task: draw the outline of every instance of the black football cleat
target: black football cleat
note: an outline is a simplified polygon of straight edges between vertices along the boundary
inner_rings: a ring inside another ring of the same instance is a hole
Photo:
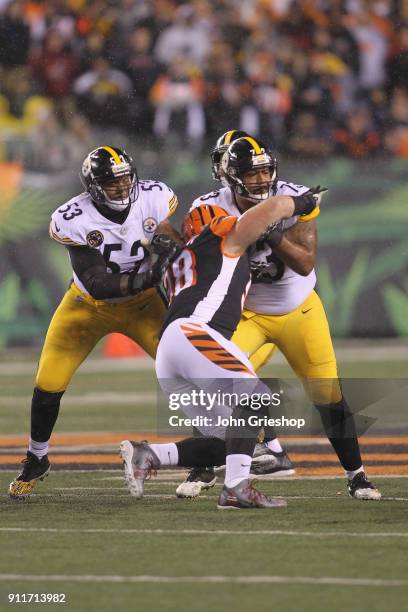
[[[176,492],[177,497],[182,498],[191,498],[198,497],[201,491],[211,488],[215,485],[217,478],[213,468],[198,467],[191,469],[184,482],[177,487]]]
[[[347,486],[349,495],[354,499],[369,500],[373,500],[377,501],[381,499],[381,494],[377,488],[368,480],[364,472],[358,472],[352,479],[348,480],[348,484]]]
[[[22,462],[23,466],[20,474],[9,484],[9,496],[13,499],[20,500],[24,500],[28,498],[32,492],[38,480],[42,481],[50,473],[51,466],[47,455],[39,459],[36,455],[29,451],[27,451],[27,456]]]

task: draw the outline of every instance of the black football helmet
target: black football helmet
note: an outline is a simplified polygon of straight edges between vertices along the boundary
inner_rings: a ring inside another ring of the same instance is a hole
[[[277,179],[277,161],[268,147],[260,141],[248,136],[246,136],[234,141],[223,155],[221,161],[221,171],[224,179],[234,193],[252,202],[257,203],[266,199],[276,193]],[[257,184],[255,189],[250,191],[243,181],[242,176],[249,171],[260,169],[265,167],[270,169],[271,179],[263,184]]]
[[[138,198],[138,179],[137,172],[132,159],[125,151],[115,147],[107,146],[102,146],[90,152],[83,162],[80,178],[86,190],[96,204],[107,206],[112,209],[118,211],[124,210]],[[125,176],[129,176],[131,180],[129,187],[127,196],[118,200],[110,198],[105,191],[103,185],[108,181],[113,181]]]
[[[249,136],[246,132],[238,130],[229,130],[219,137],[211,154],[212,168],[212,178],[215,180],[222,180],[221,171],[220,165],[222,156],[232,142],[242,137]]]

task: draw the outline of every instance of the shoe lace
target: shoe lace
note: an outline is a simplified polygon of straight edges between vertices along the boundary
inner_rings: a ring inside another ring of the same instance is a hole
[[[157,470],[153,468],[153,458],[149,456],[146,460],[148,464],[148,465],[145,469],[144,467],[145,473],[145,479],[148,480],[152,478],[157,476]],[[148,446],[148,441],[143,439],[142,443],[144,443]]]
[[[261,492],[259,490],[255,489],[253,485],[257,482],[256,480],[252,480],[246,489],[247,494],[250,501],[254,503],[265,501],[267,500],[267,496],[265,495]]]
[[[30,469],[33,464],[34,459],[33,456],[26,456],[21,462],[22,467],[21,471],[20,476],[25,477],[26,477],[29,472]]]
[[[148,480],[152,478],[157,476],[157,469],[153,468],[153,460],[149,458],[148,460],[149,464],[149,465],[146,469],[146,475],[145,479]]]
[[[375,489],[375,487],[368,479],[365,473],[363,472],[359,472],[351,482],[354,489],[361,488],[368,488]]]

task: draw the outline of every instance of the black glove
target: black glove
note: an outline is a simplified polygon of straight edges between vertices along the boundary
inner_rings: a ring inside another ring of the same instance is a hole
[[[156,234],[153,238],[151,242],[148,246],[149,250],[157,257],[150,270],[138,274],[136,270],[129,275],[129,294],[136,294],[146,289],[160,284],[167,268],[171,262],[183,247],[175,242],[171,237],[165,234]]]
[[[318,187],[312,188],[303,194],[299,196],[291,196],[294,202],[295,206],[294,212],[292,216],[301,216],[310,214],[316,207],[318,202],[318,198],[317,197],[319,194],[327,192],[327,188],[316,186]]]
[[[251,260],[250,265],[251,272],[251,276],[253,281],[258,282],[269,268],[269,264],[266,262],[259,262]]]
[[[274,248],[278,247],[282,240],[283,234],[283,232],[277,227],[273,227],[265,234],[263,238],[270,248]]]
[[[159,256],[159,257],[165,255],[170,257],[174,257],[182,246],[177,244],[171,237],[165,234],[155,234],[149,246],[151,252]]]
[[[134,271],[129,274],[128,289],[129,294],[133,295],[137,294],[146,289],[150,288],[154,286],[152,270],[148,270],[148,271],[140,273]]]

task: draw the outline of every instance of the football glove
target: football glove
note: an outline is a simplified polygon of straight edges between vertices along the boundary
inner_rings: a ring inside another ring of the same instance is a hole
[[[178,253],[183,247],[175,242],[171,237],[165,234],[156,234],[153,238],[151,242],[145,245],[150,251],[154,258],[154,262],[150,270],[140,273],[136,270],[129,275],[129,293],[136,294],[146,289],[160,284],[164,274],[168,266]]]
[[[295,210],[292,216],[302,216],[310,214],[314,210],[318,204],[320,195],[328,191],[326,187],[322,187],[318,186],[310,189],[302,195],[298,196],[291,196],[294,202],[295,206]]]
[[[277,226],[273,227],[268,231],[267,231],[263,237],[263,239],[271,249],[278,247],[282,240],[283,234],[283,233]]]
[[[172,258],[176,255],[181,247],[181,245],[177,244],[169,235],[163,234],[155,234],[149,246],[149,250],[160,257],[165,256]]]

